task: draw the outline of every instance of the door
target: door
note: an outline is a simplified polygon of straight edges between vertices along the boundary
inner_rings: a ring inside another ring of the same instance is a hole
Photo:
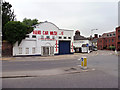
[[[54,47],[53,46],[49,47],[50,46],[44,46],[43,48],[42,46],[43,56],[55,55],[54,54]]]
[[[43,49],[43,56],[48,56],[49,54],[49,47],[42,47]]]
[[[70,54],[70,41],[59,41],[59,54]]]

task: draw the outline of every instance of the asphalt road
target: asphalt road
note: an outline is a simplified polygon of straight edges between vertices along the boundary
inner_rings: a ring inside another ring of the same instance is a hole
[[[117,88],[118,86],[118,57],[115,55],[98,55],[96,56],[88,57],[88,67],[94,70],[92,71],[88,71],[88,72],[69,74],[55,75],[36,77],[30,77],[24,78],[26,77],[20,78],[3,78],[2,83],[3,88],[40,88]],[[17,62],[13,61],[3,61],[3,72],[12,71],[10,72],[15,71],[38,70],[42,70],[65,67],[73,67],[78,65],[79,63],[78,58],[74,59],[62,60],[44,61],[21,61]]]
[[[11,62],[7,61],[3,61],[2,66],[2,68],[3,72],[10,71],[18,71],[33,70],[42,70],[51,69],[63,67],[69,67],[76,66],[78,62],[79,65],[79,61],[77,59],[73,59],[65,60],[67,59],[63,60],[59,60],[47,61],[38,61],[40,60],[36,61],[9,61]]]

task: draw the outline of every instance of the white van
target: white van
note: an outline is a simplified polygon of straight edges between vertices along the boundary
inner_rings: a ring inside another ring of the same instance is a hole
[[[81,52],[84,53],[90,53],[90,49],[88,44],[83,44],[81,48]]]

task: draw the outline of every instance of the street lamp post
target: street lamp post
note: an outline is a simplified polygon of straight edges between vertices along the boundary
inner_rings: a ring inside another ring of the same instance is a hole
[[[91,37],[93,33],[93,31],[98,30],[99,29],[91,29]]]
[[[99,29],[91,29],[91,41],[92,39],[93,30],[94,31]],[[92,42],[92,51],[93,49],[93,40]]]

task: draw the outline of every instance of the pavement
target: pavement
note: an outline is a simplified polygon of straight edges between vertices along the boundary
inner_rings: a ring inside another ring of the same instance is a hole
[[[64,55],[60,55],[50,56],[45,57],[41,56],[33,56],[19,57],[4,57],[0,58],[0,60],[4,60],[15,61],[35,61],[34,58],[40,61],[44,61],[55,60],[70,59],[71,58],[72,59],[79,58],[83,56],[88,57],[100,55],[120,55],[120,52],[115,53],[117,52],[114,51],[102,50],[97,50],[99,51],[94,51],[88,54],[89,53],[77,53]],[[29,59],[32,58],[34,59]]]

